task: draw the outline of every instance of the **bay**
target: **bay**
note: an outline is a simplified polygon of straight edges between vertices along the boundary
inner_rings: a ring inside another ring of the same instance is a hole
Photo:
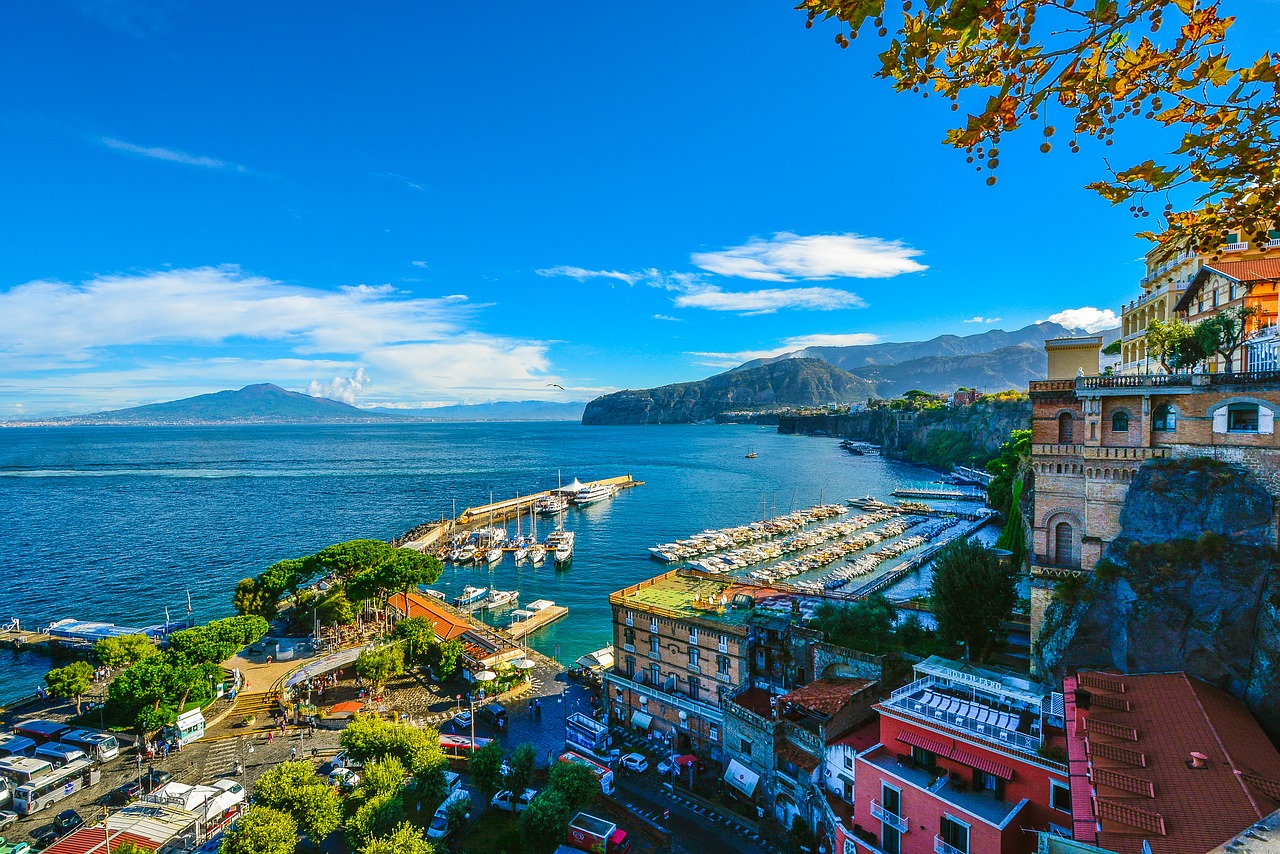
[[[449,424],[322,426],[13,428],[0,433],[0,623],[17,616],[28,629],[69,617],[142,626],[185,615],[188,592],[198,622],[230,615],[233,586],[279,559],[309,554],[333,542],[359,537],[390,539],[419,524],[477,504],[554,487],[559,473],[566,482],[629,474],[645,483],[610,500],[567,513],[565,526],[577,532],[576,556],[569,568],[515,566],[510,556],[492,570],[448,567],[436,587],[454,596],[467,584],[519,590],[521,603],[544,597],[569,608],[568,617],[529,638],[532,647],[568,662],[611,641],[608,593],[665,571],[648,556],[647,547],[710,528],[732,525],[818,503],[870,495],[887,500],[896,487],[922,487],[937,477],[932,471],[872,456],[849,456],[834,439],[783,435],[759,426],[587,427],[572,423],[457,423]],[[44,656],[0,650],[0,703],[33,692],[49,662]]]

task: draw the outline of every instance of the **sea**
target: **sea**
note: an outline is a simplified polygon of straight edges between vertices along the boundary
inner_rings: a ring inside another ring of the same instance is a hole
[[[491,570],[447,566],[436,587],[452,597],[468,584],[519,591],[522,604],[541,598],[568,607],[569,616],[529,637],[529,645],[566,663],[610,643],[609,593],[667,570],[649,556],[648,547],[712,528],[741,524],[816,504],[866,496],[889,499],[894,488],[924,487],[939,478],[936,472],[872,455],[850,456],[834,438],[777,434],[774,428],[749,425],[590,427],[564,422],[498,423],[494,422],[330,426],[87,427],[0,429],[0,626],[18,618],[24,628],[41,628],[64,617],[144,627],[191,616],[201,622],[231,615],[233,586],[278,560],[310,554],[332,543],[354,538],[393,539],[419,524],[452,516],[466,508],[567,483],[630,474],[644,485],[621,491],[615,498],[566,513],[565,526],[577,532],[575,557],[568,568],[516,566],[510,556]],[[32,693],[50,664],[44,654],[0,649],[0,704]],[[927,581],[916,576],[895,589],[895,599],[924,591]]]

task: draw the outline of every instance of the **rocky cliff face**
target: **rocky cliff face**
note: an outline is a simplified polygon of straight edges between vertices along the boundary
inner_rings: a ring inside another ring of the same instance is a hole
[[[967,463],[973,454],[986,459],[992,458],[1013,430],[1028,429],[1032,406],[1029,401],[982,401],[969,406],[904,413],[882,408],[842,415],[779,416],[779,433],[816,433],[854,439],[880,445],[885,456],[949,468],[953,462]]]
[[[649,424],[684,424],[711,419],[728,410],[747,410],[789,406],[805,407],[864,401],[875,394],[871,383],[817,359],[792,359],[744,371],[729,372],[698,381],[640,390],[626,390],[603,396],[588,403],[581,422],[590,425]]]
[[[1246,470],[1206,460],[1177,460],[1144,465],[1132,483],[1121,514],[1121,533],[1109,547],[1092,578],[1080,584],[1060,584],[1049,607],[1033,654],[1038,671],[1058,679],[1070,669],[1093,666],[1112,667],[1125,672],[1187,671],[1242,697],[1271,737],[1280,739],[1280,569],[1272,543],[1273,498]]]

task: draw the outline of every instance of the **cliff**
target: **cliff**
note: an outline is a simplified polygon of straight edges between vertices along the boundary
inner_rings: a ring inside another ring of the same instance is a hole
[[[1280,738],[1280,565],[1272,545],[1274,499],[1247,471],[1208,459],[1163,461],[1142,466],[1130,487],[1120,518],[1121,531],[1089,579],[1057,585],[1032,656],[1038,672],[1060,679],[1066,671],[1083,667],[1112,667],[1125,672],[1187,671],[1242,698],[1272,738]]]
[[[895,398],[912,389],[919,389],[933,393],[951,392],[960,387],[977,388],[989,391],[1027,388],[1029,381],[1043,379],[1047,374],[1048,362],[1043,346],[1018,345],[1006,347],[990,352],[964,355],[928,356],[890,364],[855,368],[851,372],[874,383],[879,397]]]
[[[831,435],[880,445],[884,456],[950,469],[955,463],[982,466],[995,456],[1001,444],[1008,439],[1013,430],[1027,429],[1031,413],[1031,404],[1024,400],[979,401],[972,405],[914,412],[905,412],[882,407],[843,415],[779,416],[779,432]]]
[[[817,359],[790,359],[747,370],[724,373],[699,381],[674,384],[651,389],[620,391],[589,401],[581,418],[584,425],[653,424],[683,424],[712,419],[724,411],[792,407],[824,406],[829,403],[864,402],[875,394],[871,383]]]

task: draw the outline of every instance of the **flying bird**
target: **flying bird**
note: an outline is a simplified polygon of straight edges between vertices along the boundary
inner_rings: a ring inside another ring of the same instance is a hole
[[[549,383],[548,382],[547,387],[553,387],[557,388],[561,390],[565,390],[565,388],[561,385],[554,383]]]

